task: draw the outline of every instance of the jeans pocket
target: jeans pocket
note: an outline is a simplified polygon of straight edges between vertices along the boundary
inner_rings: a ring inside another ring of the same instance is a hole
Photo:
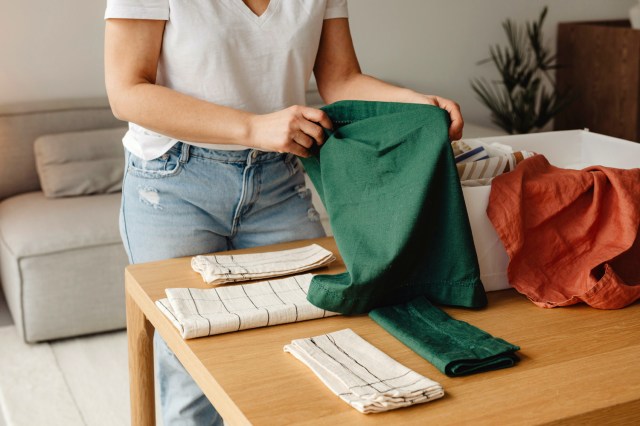
[[[146,161],[132,154],[129,154],[127,168],[129,173],[135,176],[145,178],[162,178],[174,176],[178,174],[182,167],[180,161],[180,153],[174,147],[161,156],[155,159]]]

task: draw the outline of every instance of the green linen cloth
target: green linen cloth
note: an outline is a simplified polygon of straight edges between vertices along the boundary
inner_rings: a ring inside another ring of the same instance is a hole
[[[364,313],[376,307],[402,303],[422,294],[435,303],[468,307],[483,307],[486,303],[486,296],[479,275],[479,268],[456,166],[448,136],[449,116],[443,109],[431,105],[358,101],[341,101],[322,108],[332,120],[334,126],[325,143],[313,157],[302,159],[303,165],[317,190],[328,213],[338,248],[348,271],[338,275],[315,275],[307,297],[311,303],[326,310],[348,314]]]
[[[375,309],[368,313],[370,317],[391,334],[422,357],[426,359],[448,376],[460,376],[514,366],[519,360],[515,352],[521,348],[485,332],[465,322],[454,319],[441,310],[435,307],[423,296],[404,304]]]

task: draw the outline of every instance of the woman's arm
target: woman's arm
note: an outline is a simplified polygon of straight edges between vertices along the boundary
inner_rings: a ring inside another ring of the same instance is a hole
[[[330,103],[346,99],[417,103],[436,105],[448,111],[452,122],[449,131],[449,136],[452,141],[462,138],[463,121],[458,104],[450,100],[436,96],[424,95],[408,89],[397,87],[362,73],[355,52],[349,28],[348,20],[344,18],[324,20],[320,44],[314,68],[314,72],[320,94],[325,102]]]
[[[180,140],[217,144],[236,144],[250,146],[270,151],[288,152],[305,157],[309,155],[308,149],[315,143],[322,144],[323,140],[322,126],[330,128],[331,124],[325,113],[317,109],[301,106],[295,106],[271,114],[257,115],[204,101],[155,84],[165,22],[160,20],[107,19],[105,33],[105,73],[107,93],[114,115],[121,120],[130,121],[157,132]]]

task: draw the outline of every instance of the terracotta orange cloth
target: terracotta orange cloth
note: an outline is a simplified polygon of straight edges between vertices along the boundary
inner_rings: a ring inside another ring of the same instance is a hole
[[[504,245],[509,256],[508,276],[510,284],[539,306],[548,308],[575,304],[581,301],[599,309],[619,309],[640,299],[640,169],[621,169],[593,166],[580,170],[561,169],[551,165],[543,155],[537,155],[522,162],[514,171],[497,177],[493,180],[487,213]]]

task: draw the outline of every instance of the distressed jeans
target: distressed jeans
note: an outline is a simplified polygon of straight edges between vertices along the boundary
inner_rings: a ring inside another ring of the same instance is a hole
[[[239,248],[267,245],[280,242],[320,237],[325,235],[304,180],[304,175],[297,158],[291,155],[253,150],[232,151],[214,150],[178,143],[162,156],[146,162],[127,151],[120,217],[120,229],[123,242],[131,263],[139,263]],[[154,343],[163,421],[165,425],[195,425],[222,424],[222,419],[161,338],[156,333]]]

